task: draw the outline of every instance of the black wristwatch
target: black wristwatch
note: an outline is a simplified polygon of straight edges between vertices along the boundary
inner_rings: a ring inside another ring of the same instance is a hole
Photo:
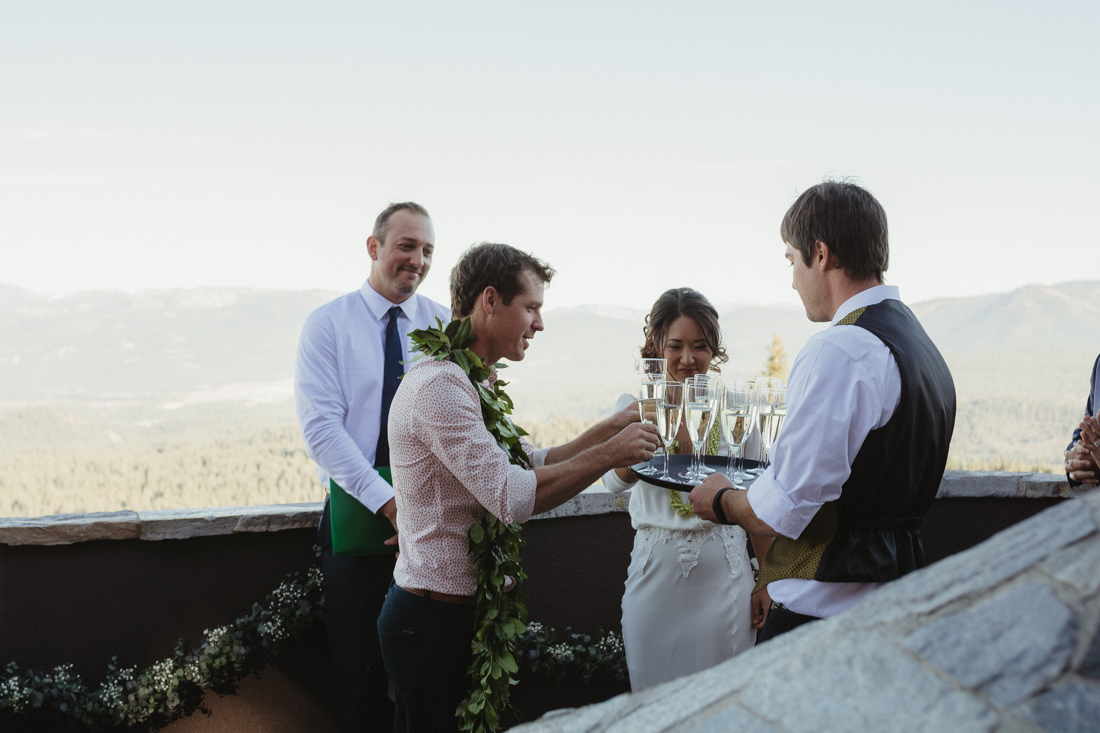
[[[717,492],[714,497],[712,503],[712,510],[715,515],[717,523],[725,525],[731,524],[725,514],[721,501],[723,494],[728,491],[734,490],[734,487],[724,487]]]

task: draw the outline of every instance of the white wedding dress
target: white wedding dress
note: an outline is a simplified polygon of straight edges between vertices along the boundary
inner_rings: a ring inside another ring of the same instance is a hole
[[[635,691],[714,666],[754,646],[756,633],[751,627],[750,599],[753,582],[746,546],[746,535],[740,527],[717,525],[693,515],[681,517],[669,503],[670,490],[641,482],[626,484],[612,470],[603,477],[604,486],[614,493],[631,489],[629,510],[636,533],[622,604],[623,635],[631,688]],[[623,394],[614,410],[623,410],[635,398]],[[752,436],[747,447],[751,456],[759,436]]]

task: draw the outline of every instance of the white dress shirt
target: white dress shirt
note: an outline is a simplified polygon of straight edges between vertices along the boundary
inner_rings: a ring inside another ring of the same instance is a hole
[[[360,290],[340,297],[318,308],[306,320],[299,343],[295,372],[295,395],[298,418],[309,456],[317,463],[317,474],[327,490],[330,478],[374,513],[393,497],[393,490],[373,467],[379,435],[386,328],[389,322],[388,311],[396,305],[401,308],[398,327],[407,361],[415,358],[408,335],[411,331],[434,326],[437,317],[446,323],[451,319],[449,309],[416,293],[400,304],[392,303],[374,290],[367,282]]]
[[[829,327],[811,337],[795,359],[787,386],[787,417],[772,451],[772,464],[753,484],[746,495],[757,517],[783,536],[797,539],[823,504],[837,499],[851,472],[852,463],[870,431],[884,426],[894,414],[901,397],[901,376],[892,352],[878,337],[855,325],[834,325],[854,310],[890,299],[900,300],[897,287],[880,285],[858,293],[838,308]],[[881,585],[877,583],[832,583],[798,579],[774,580],[768,587],[772,600],[797,613],[824,618],[843,612]]]

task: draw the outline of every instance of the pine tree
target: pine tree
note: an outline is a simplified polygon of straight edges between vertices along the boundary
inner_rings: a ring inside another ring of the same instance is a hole
[[[786,379],[789,373],[789,366],[787,360],[787,354],[783,344],[782,340],[778,334],[773,334],[773,339],[768,351],[768,357],[765,363],[765,370],[762,372],[762,376]]]

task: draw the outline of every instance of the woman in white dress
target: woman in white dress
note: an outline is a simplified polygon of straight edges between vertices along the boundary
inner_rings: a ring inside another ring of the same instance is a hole
[[[636,533],[622,604],[623,635],[631,688],[635,691],[713,666],[752,647],[756,639],[749,608],[753,579],[746,547],[747,538],[741,527],[721,525],[702,520],[691,512],[687,494],[640,482],[626,469],[616,469],[604,475],[603,483],[612,493],[632,489],[629,510]],[[646,321],[642,358],[667,358],[668,379],[681,383],[693,375],[716,371],[728,358],[722,345],[717,312],[703,295],[686,287],[665,292],[654,305]],[[692,451],[686,427],[682,423],[674,452],[685,453]],[[708,437],[706,453],[714,454],[726,447],[719,430]],[[616,411],[626,408],[636,398],[624,394],[615,406]],[[750,436],[746,450],[750,456],[759,444],[758,433]]]

